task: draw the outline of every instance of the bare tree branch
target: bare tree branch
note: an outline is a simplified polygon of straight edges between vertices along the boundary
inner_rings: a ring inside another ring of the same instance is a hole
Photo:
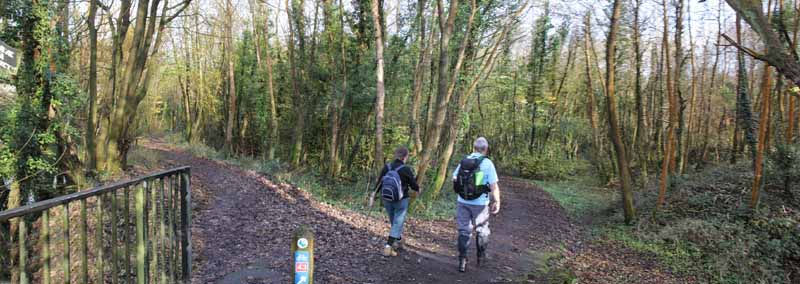
[[[767,61],[767,59],[764,55],[753,50],[749,48],[743,46],[731,38],[727,35],[723,33],[723,34],[720,35],[734,47],[738,49],[752,57],[760,61]]]

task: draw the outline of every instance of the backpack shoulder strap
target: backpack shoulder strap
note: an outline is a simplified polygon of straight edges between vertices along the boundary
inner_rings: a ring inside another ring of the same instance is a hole
[[[482,155],[476,159],[477,161],[477,165],[480,169],[480,166],[484,160],[488,158],[487,156],[483,155]]]
[[[393,170],[398,171],[403,168],[407,166],[404,164],[402,165],[401,165]]]

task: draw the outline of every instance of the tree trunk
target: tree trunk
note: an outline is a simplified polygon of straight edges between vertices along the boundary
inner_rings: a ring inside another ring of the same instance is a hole
[[[450,68],[450,56],[449,47],[457,15],[459,0],[451,0],[446,18],[443,9],[443,0],[437,0],[437,6],[439,17],[439,24],[441,32],[439,44],[438,89],[436,99],[436,109],[432,117],[428,117],[429,121],[429,126],[427,130],[426,141],[423,150],[422,156],[416,170],[418,183],[423,184],[427,174],[427,170],[434,155],[439,151],[441,135],[447,113],[447,109],[452,93],[448,91],[448,82],[449,84],[448,71]],[[454,74],[459,70],[453,70]]]
[[[585,72],[585,82],[588,100],[587,102],[586,115],[589,121],[592,137],[592,148],[590,152],[598,173],[604,172],[600,156],[602,151],[600,145],[601,141],[598,131],[598,125],[596,117],[596,110],[597,106],[592,77],[591,66],[592,63],[590,54],[591,34],[591,16],[590,12],[587,12],[584,23],[584,42]]]
[[[744,137],[751,152],[751,162],[755,159],[757,148],[757,139],[754,132],[755,131],[755,127],[753,119],[751,98],[748,89],[747,73],[745,65],[744,53],[742,51],[738,51],[737,56],[738,67],[737,80],[737,116],[739,128],[743,131]],[[737,42],[741,42],[741,18],[737,16]],[[744,143],[738,146],[743,147]]]
[[[280,144],[279,137],[279,130],[277,110],[277,103],[274,88],[274,81],[273,70],[272,55],[270,51],[269,36],[269,19],[265,17],[264,22],[264,36],[266,52],[265,57],[266,68],[267,74],[268,90],[270,101],[270,141],[268,149],[268,160],[274,160],[276,149]]]
[[[759,121],[759,132],[758,141],[754,163],[754,175],[751,193],[751,201],[750,205],[753,210],[758,206],[760,191],[763,185],[762,178],[764,162],[763,161],[764,153],[767,147],[767,138],[769,134],[768,128],[769,128],[771,109],[770,111],[771,103],[772,81],[771,77],[770,66],[764,63],[761,90],[761,111]]]
[[[675,86],[672,94],[676,96],[677,106],[677,119],[675,132],[673,138],[675,141],[671,148],[674,153],[670,163],[670,173],[674,174],[678,173],[678,165],[684,163],[680,159],[684,156],[682,155],[683,143],[683,138],[685,130],[685,101],[683,94],[681,83],[683,78],[684,60],[682,41],[683,29],[683,4],[684,0],[675,0],[676,19],[675,26],[676,30],[675,35],[675,74],[673,82]]]
[[[420,46],[419,57],[415,66],[414,72],[413,93],[413,100],[411,110],[411,116],[409,125],[410,131],[410,136],[412,147],[412,153],[415,154],[422,150],[422,141],[420,131],[420,124],[419,120],[422,101],[423,86],[425,79],[425,74],[430,63],[428,55],[428,50],[432,44],[433,32],[431,31],[430,39],[426,39],[426,27],[425,14],[426,0],[418,0],[417,7],[417,21],[419,26],[419,30],[417,38],[417,42]]]
[[[625,222],[629,224],[632,223],[635,216],[635,209],[633,203],[633,199],[631,175],[625,148],[618,123],[616,104],[615,91],[616,43],[617,31],[619,27],[619,20],[622,8],[622,0],[614,0],[613,9],[610,21],[610,26],[607,39],[606,60],[606,92],[609,130],[616,154],[617,161],[621,182],[621,191],[623,199],[623,205],[625,218]]]
[[[796,102],[797,98],[794,94],[790,94],[788,99],[787,122],[787,126],[785,136],[785,143],[790,144],[794,143],[794,132],[796,125]],[[792,50],[797,50],[798,44],[798,35],[800,32],[800,15],[795,14],[793,21],[793,25],[792,44],[791,46]],[[799,7],[798,6],[798,2],[795,1],[795,5],[794,10],[797,11]]]
[[[224,149],[229,154],[234,154],[233,139],[233,131],[237,118],[237,111],[236,96],[234,58],[235,50],[234,52],[232,25],[233,27],[233,6],[231,2],[233,0],[226,0],[225,17],[225,42],[224,47],[226,56],[227,64],[228,96],[228,105],[227,120],[225,134],[225,144]]]
[[[158,53],[159,47],[163,39],[163,32],[168,24],[188,7],[189,1],[184,1],[176,5],[160,5],[161,0],[139,0],[137,4],[136,20],[134,30],[130,33],[133,37],[131,43],[124,43],[130,23],[131,0],[124,0],[121,5],[116,28],[114,32],[111,74],[109,78],[111,86],[109,111],[104,114],[106,120],[101,124],[97,140],[103,142],[98,149],[98,168],[113,171],[119,170],[126,165],[127,154],[134,139],[132,132],[137,115],[138,106],[147,94],[150,81],[158,66],[148,63],[148,59]],[[123,57],[122,46],[129,46],[128,55]],[[123,68],[121,64],[123,59],[127,59]],[[168,15],[167,11],[175,11],[173,15]],[[118,69],[122,71],[118,79]]]
[[[744,19],[758,35],[765,47],[765,53],[761,54],[755,52],[751,50],[746,50],[748,54],[758,60],[768,62],[770,65],[775,67],[777,71],[796,85],[800,85],[800,64],[794,51],[788,49],[786,44],[780,39],[782,38],[774,28],[770,22],[769,17],[764,14],[762,1],[742,0],[725,0],[734,10],[739,18]],[[741,51],[745,48],[740,45],[741,41],[733,42],[729,37],[725,36],[727,40],[735,45]],[[786,60],[792,58],[795,60]]]
[[[472,78],[468,87],[461,93],[457,95],[457,108],[450,112],[450,122],[451,126],[447,134],[445,147],[440,154],[439,163],[439,168],[432,188],[433,192],[430,196],[438,196],[445,181],[447,176],[447,171],[458,137],[461,137],[469,128],[469,112],[472,96],[475,92],[478,86],[492,71],[498,54],[499,48],[507,36],[514,22],[509,21],[503,28],[501,32],[494,38],[491,50],[484,58],[480,65],[481,66],[477,74]],[[464,42],[472,38],[472,25],[477,8],[477,4],[476,0],[471,0],[471,14],[468,21],[467,31]],[[469,53],[469,58],[475,58],[475,53],[474,46],[470,45],[467,49],[460,52],[459,61],[463,60],[464,53]],[[510,19],[515,19],[524,11],[527,4],[520,7],[513,15]],[[467,121],[466,125],[458,122]]]
[[[760,89],[761,95],[761,102],[760,106],[761,110],[759,120],[759,130],[755,156],[754,157],[754,175],[751,193],[751,200],[750,205],[751,209],[756,209],[758,205],[760,192],[763,185],[762,177],[764,164],[763,159],[764,153],[768,145],[771,110],[772,77],[769,63],[765,62],[763,65],[762,78]],[[771,8],[772,1],[770,0],[767,6],[768,11],[767,20],[771,19]]]
[[[695,47],[694,40],[692,36],[691,15],[690,1],[687,2],[688,28],[688,34],[690,43],[689,52],[689,56],[691,76],[690,97],[688,101],[688,116],[686,116],[683,124],[684,126],[683,138],[682,146],[680,150],[681,155],[680,162],[678,166],[678,174],[684,174],[689,161],[689,153],[692,142],[692,132],[694,129],[693,124],[694,120],[695,104],[697,93],[697,70],[695,62]],[[683,114],[685,109],[680,112]],[[701,89],[702,87],[702,80],[701,82]]]
[[[670,58],[670,51],[668,35],[669,26],[668,13],[666,1],[663,1],[663,13],[664,31],[663,42],[664,62],[666,78],[667,97],[669,102],[668,115],[669,119],[666,139],[661,172],[660,176],[659,193],[655,210],[657,211],[664,202],[666,197],[666,190],[669,185],[670,170],[674,162],[675,154],[675,128],[678,121],[677,109],[678,107],[677,97],[674,89],[680,85],[673,82]]]
[[[90,57],[88,87],[88,113],[86,125],[86,137],[87,169],[91,170],[95,170],[97,166],[96,138],[95,137],[97,113],[97,109],[96,105],[97,101],[97,28],[95,24],[98,0],[90,0],[89,7],[89,13],[87,21],[89,32],[89,41]]]
[[[648,169],[647,152],[648,144],[645,133],[645,118],[641,80],[642,76],[641,28],[640,23],[641,0],[635,0],[633,31],[633,39],[635,76],[634,81],[634,91],[636,110],[636,126],[634,130],[634,138],[633,143],[635,151],[639,154],[638,158],[641,169],[641,184],[646,186],[647,182]]]
[[[711,96],[717,94],[716,81],[716,77],[720,54],[720,49],[721,37],[720,32],[718,32],[717,39],[714,62],[711,68],[711,75],[709,83],[709,90],[712,92],[708,94],[703,93],[706,98],[705,108],[706,112],[705,119],[703,134],[703,144],[701,153],[701,160],[705,163],[707,160],[707,156],[709,144],[710,118],[710,104],[711,104],[710,100]],[[723,111],[722,118],[727,114]],[[721,19],[719,22],[719,26],[721,26]]]
[[[371,9],[374,26],[374,30],[376,55],[376,98],[375,109],[376,127],[375,158],[377,167],[382,167],[384,162],[383,151],[383,129],[384,107],[385,96],[384,73],[384,53],[383,32],[383,28],[379,3],[380,0],[371,0]]]
[[[295,36],[297,36],[301,55],[299,60],[302,65],[304,61],[305,38],[304,40],[303,14],[302,11],[304,1],[300,0],[298,4],[293,0],[290,7],[290,0],[286,0],[286,11],[288,19],[289,31],[289,40],[287,44],[289,53],[289,62],[292,81],[291,83],[294,94],[294,100],[296,116],[293,138],[293,145],[291,153],[291,159],[292,165],[296,167],[300,164],[302,151],[306,112],[306,108],[303,95],[300,89],[305,83],[297,81],[304,77],[298,74],[297,60],[295,54]],[[297,9],[301,10],[298,13]]]

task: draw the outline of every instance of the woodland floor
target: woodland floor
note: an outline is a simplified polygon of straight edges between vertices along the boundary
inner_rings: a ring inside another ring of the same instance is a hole
[[[158,140],[149,140],[140,145],[158,155],[157,165],[145,165],[137,171],[186,165],[192,166],[192,196],[195,203],[192,230],[194,253],[194,267],[192,283],[290,283],[290,246],[294,230],[303,224],[311,226],[316,233],[315,264],[315,283],[548,283],[547,276],[531,274],[535,267],[547,266],[537,256],[544,252],[556,252],[568,256],[559,264],[572,270],[582,283],[687,283],[686,279],[678,279],[646,255],[615,248],[610,244],[583,241],[586,229],[570,218],[563,208],[546,192],[528,181],[507,177],[501,177],[504,200],[502,212],[491,219],[490,264],[477,270],[472,262],[467,273],[456,272],[455,226],[452,220],[426,221],[410,216],[406,226],[404,240],[407,251],[394,258],[385,258],[379,253],[388,231],[385,217],[380,214],[367,215],[334,207],[317,201],[306,192],[288,184],[274,184],[266,174],[247,170],[226,163],[193,156]]]

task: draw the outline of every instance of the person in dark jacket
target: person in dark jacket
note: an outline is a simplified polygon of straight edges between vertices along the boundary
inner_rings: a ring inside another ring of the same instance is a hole
[[[400,178],[403,195],[402,200],[391,202],[383,201],[384,205],[391,227],[390,233],[383,249],[384,256],[396,256],[398,251],[402,249],[401,241],[403,228],[409,205],[409,198],[412,194],[416,196],[419,192],[419,187],[417,183],[412,169],[405,165],[409,155],[409,150],[405,147],[400,147],[395,150],[394,157],[394,161],[384,166],[377,180],[381,181],[386,174],[391,170],[395,170]],[[380,190],[382,186],[379,182],[377,190]]]

